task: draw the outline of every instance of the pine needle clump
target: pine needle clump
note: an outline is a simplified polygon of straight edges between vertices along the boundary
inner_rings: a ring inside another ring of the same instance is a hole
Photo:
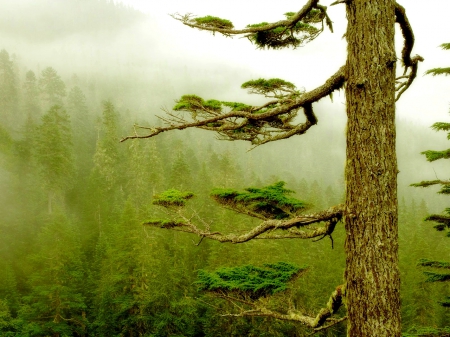
[[[191,192],[182,192],[174,189],[170,189],[158,195],[154,196],[153,204],[165,207],[180,207],[184,206],[187,200],[191,199],[195,195]]]
[[[278,262],[273,264],[265,264],[262,268],[251,265],[247,265],[239,267],[221,268],[213,272],[208,272],[204,270],[199,271],[197,284],[199,285],[200,289],[212,292],[226,292],[237,293],[243,295],[248,295],[253,299],[267,296],[288,289],[288,282],[293,280],[296,276],[307,269],[306,265],[301,267],[285,262]]]
[[[238,210],[246,210],[260,215],[268,219],[282,219],[291,217],[306,209],[308,204],[295,198],[287,196],[295,191],[284,188],[285,182],[281,181],[261,188],[255,188],[251,187],[244,190],[247,192],[241,192],[231,189],[214,189],[211,194],[211,197],[220,204]]]
[[[192,22],[203,27],[207,28],[228,29],[233,29],[234,27],[231,21],[217,17],[208,15],[209,16],[195,18],[190,21]]]
[[[290,26],[282,26],[269,30],[265,30],[254,33],[247,36],[251,42],[255,43],[259,48],[278,49],[289,47],[296,48],[307,42],[311,41],[320,34],[323,29],[316,28],[313,24],[320,23],[325,17],[325,13],[319,10],[311,10],[303,19]],[[248,28],[264,27],[269,24],[266,21],[261,23],[247,25]],[[296,13],[292,12],[284,13],[286,19],[290,20]]]

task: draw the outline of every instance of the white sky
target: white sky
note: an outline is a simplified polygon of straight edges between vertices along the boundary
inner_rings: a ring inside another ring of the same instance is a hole
[[[240,66],[248,69],[259,77],[279,77],[293,82],[299,87],[304,87],[309,90],[320,84],[345,62],[345,41],[341,38],[345,31],[345,9],[343,5],[329,7],[329,14],[334,23],[335,33],[326,32],[313,42],[298,50],[264,51],[258,50],[246,40],[237,37],[230,39],[218,35],[214,37],[209,33],[191,29],[172,19],[168,13],[192,13],[199,16],[212,15],[231,20],[237,29],[247,24],[265,21],[271,22],[283,18],[282,14],[289,11],[297,11],[302,2],[295,2],[291,0],[266,1],[256,0],[239,1],[235,0],[222,1],[202,0],[166,0],[162,1],[146,0],[122,0],[123,3],[128,4],[150,15],[153,22],[153,29],[156,29],[160,38],[157,51],[163,55],[172,55],[171,60],[178,59],[187,65],[190,61]],[[450,66],[450,51],[444,51],[437,47],[442,43],[450,41],[450,22],[447,17],[450,10],[450,0],[411,1],[405,0],[400,3],[405,7],[416,37],[416,43],[413,53],[422,55],[426,60],[419,67],[419,75],[412,87],[402,97],[397,106],[398,117],[416,121],[429,125],[437,121],[449,120],[448,111],[450,78],[440,77],[422,76],[427,69],[440,66]],[[328,5],[335,0],[323,0],[322,5]],[[401,49],[400,38],[397,51]],[[238,88],[241,83],[235,83]]]

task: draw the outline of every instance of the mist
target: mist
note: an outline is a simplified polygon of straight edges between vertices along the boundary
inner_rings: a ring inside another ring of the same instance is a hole
[[[142,225],[176,215],[153,203],[168,189],[190,191],[196,196],[188,200],[185,216],[224,232],[250,230],[259,221],[220,207],[209,195],[214,188],[242,191],[249,187],[260,189],[283,181],[289,194],[305,203],[305,212],[316,212],[344,201],[346,111],[344,90],[314,105],[319,124],[304,134],[253,148],[249,143],[224,141],[205,130],[170,131],[155,138],[120,142],[123,137],[134,134],[134,124],[149,127],[162,125],[163,108],[170,111],[182,94],[194,94],[205,98],[259,105],[268,101],[241,88],[241,83],[257,78],[282,78],[307,91],[319,86],[346,61],[345,6],[331,6],[328,13],[334,22],[334,34],[326,30],[315,40],[295,50],[260,50],[243,38],[229,38],[187,28],[169,14],[215,15],[233,20],[237,28],[251,23],[280,20],[285,12],[297,10],[291,0],[283,0],[272,3],[228,1],[228,5],[207,0],[158,2],[139,0],[116,2],[105,0],[0,0],[0,251],[0,336],[224,336],[239,335],[302,336],[311,331],[298,324],[240,318],[235,321],[217,314],[217,308],[227,313],[234,307],[203,294],[197,284],[198,271],[252,264],[260,266],[285,260],[300,266],[309,265],[308,272],[294,281],[288,300],[313,311],[321,308],[331,286],[341,283],[345,262],[343,225],[338,227],[332,241],[259,240],[243,245],[222,244]],[[414,188],[409,185],[425,180],[447,179],[448,167],[444,161],[427,162],[421,151],[448,149],[447,134],[430,129],[434,122],[448,122],[448,77],[423,76],[427,69],[448,66],[448,52],[438,48],[446,39],[445,27],[448,4],[442,0],[429,1],[437,10],[425,15],[421,3],[404,4],[417,37],[414,51],[424,57],[416,81],[397,103],[397,135],[400,255],[402,274],[402,312],[405,332],[417,326],[450,326],[450,314],[437,302],[450,294],[449,287],[428,284],[416,262],[421,258],[439,258],[450,254],[448,239],[423,220],[428,214],[441,213],[449,204],[437,187]],[[345,325],[338,325],[323,336],[345,336]],[[397,56],[402,48],[401,33],[397,31]]]

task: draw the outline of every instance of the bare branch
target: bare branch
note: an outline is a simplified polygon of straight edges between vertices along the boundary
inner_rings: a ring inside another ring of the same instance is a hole
[[[232,314],[231,313],[222,315],[222,316],[243,317],[270,317],[282,320],[298,322],[318,331],[326,329],[345,320],[346,317],[334,320],[330,318],[342,305],[345,290],[343,285],[339,285],[331,295],[325,308],[321,309],[316,316],[312,316],[306,315],[294,309],[289,309],[286,313],[282,313],[269,309],[260,301],[249,301],[227,295],[223,293],[218,294],[212,293],[213,296],[222,298],[230,302],[238,302],[248,306],[252,309],[242,310],[238,313]],[[329,325],[323,325],[328,322],[332,322]]]
[[[254,145],[259,145],[276,140],[288,138],[294,135],[305,133],[311,126],[316,124],[317,120],[312,109],[312,103],[316,102],[342,87],[345,81],[345,67],[343,66],[322,85],[310,91],[289,99],[276,100],[259,107],[250,107],[246,110],[233,110],[223,113],[200,107],[202,114],[197,113],[192,116],[190,121],[165,111],[170,118],[161,118],[170,126],[160,127],[135,126],[135,128],[149,130],[148,134],[140,135],[136,134],[122,138],[121,142],[131,139],[142,138],[150,138],[167,131],[174,130],[181,130],[194,127],[218,132],[225,139],[238,139],[251,141]],[[303,123],[296,125],[291,124],[292,119],[296,116],[297,112],[301,107],[307,120]],[[284,114],[284,118],[278,117]]]
[[[199,236],[222,242],[229,242],[234,244],[239,243],[243,243],[253,239],[278,239],[297,238],[306,239],[318,237],[325,235],[329,235],[333,232],[336,225],[342,218],[344,206],[342,204],[330,208],[325,211],[308,215],[302,215],[286,220],[266,220],[259,225],[248,232],[240,235],[232,234],[222,234],[218,232],[212,232],[208,230],[204,230],[195,225],[188,218],[184,217],[180,214],[177,215],[182,218],[182,221],[152,221],[143,224],[156,227],[170,229],[183,232],[195,234]],[[271,232],[275,230],[289,230],[288,233],[278,235]],[[310,225],[319,223],[321,222],[326,223],[321,227],[309,227]],[[306,230],[298,230],[293,227],[302,227]]]

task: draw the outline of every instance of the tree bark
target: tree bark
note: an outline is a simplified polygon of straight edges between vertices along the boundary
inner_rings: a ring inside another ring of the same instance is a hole
[[[395,0],[350,0],[347,5],[348,28],[347,33],[348,50],[347,69],[347,113],[348,117],[347,134],[346,191],[345,223],[347,235],[345,246],[347,255],[345,276],[346,282],[346,297],[349,323],[347,336],[358,337],[397,337],[401,336],[398,257],[397,188],[397,166],[395,144],[395,66],[396,58],[394,44]]]

